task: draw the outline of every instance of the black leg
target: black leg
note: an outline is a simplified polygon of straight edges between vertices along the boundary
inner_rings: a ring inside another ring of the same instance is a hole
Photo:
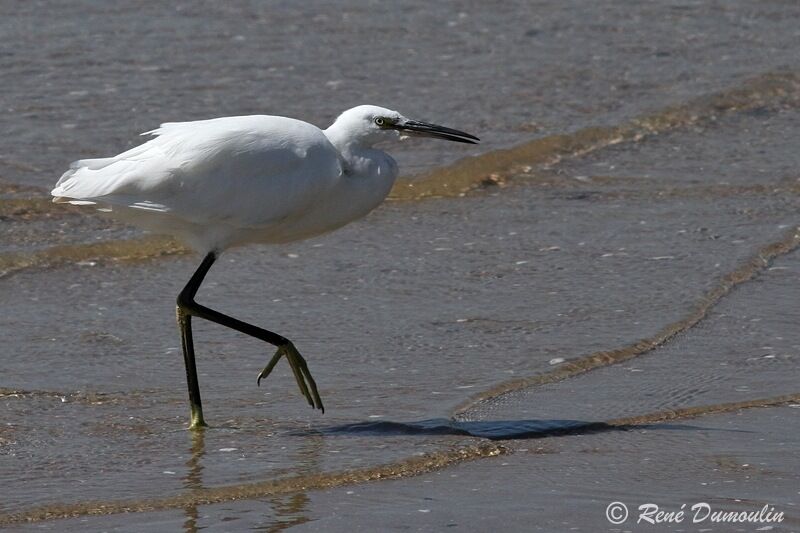
[[[191,410],[191,429],[205,426],[197,376],[191,329],[191,317],[196,316],[233,329],[276,346],[277,350],[270,362],[258,376],[258,382],[269,375],[280,357],[286,356],[302,394],[305,396],[311,406],[324,411],[315,382],[309,371],[306,363],[291,341],[282,336],[226,315],[197,303],[194,298],[201,284],[217,257],[216,252],[209,252],[197,270],[177,298],[177,315],[182,338],[182,345],[185,359]]]

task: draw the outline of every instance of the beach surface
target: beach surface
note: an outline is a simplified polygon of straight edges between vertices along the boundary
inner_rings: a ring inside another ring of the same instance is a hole
[[[0,526],[14,530],[93,531],[398,531],[799,531],[800,357],[800,150],[799,6],[789,2],[595,2],[577,9],[564,2],[490,4],[406,3],[380,7],[359,1],[340,9],[327,3],[173,3],[167,10],[145,2],[113,8],[91,2],[54,6],[22,1],[0,23],[10,45],[0,56],[7,83],[0,167],[0,324]],[[478,134],[481,145],[409,141],[394,149],[402,174],[388,201],[367,217],[327,236],[288,245],[234,249],[221,256],[197,300],[295,340],[319,385],[326,409],[324,416],[306,406],[285,362],[258,388],[255,379],[273,351],[252,339],[198,320],[195,341],[208,431],[190,432],[184,367],[174,316],[175,297],[201,260],[177,243],[50,200],[48,191],[72,159],[115,154],[142,141],[136,135],[163,122],[255,113],[291,115],[325,127],[341,109],[369,102]],[[651,524],[639,518],[641,504],[673,512],[700,503],[732,513],[773,508],[784,520],[732,524],[703,520]],[[619,523],[606,514],[613,501],[625,504],[631,514]]]

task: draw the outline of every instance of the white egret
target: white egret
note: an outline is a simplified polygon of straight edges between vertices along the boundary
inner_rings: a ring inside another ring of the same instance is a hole
[[[331,231],[367,214],[385,199],[397,176],[397,164],[388,154],[372,146],[392,135],[416,135],[474,144],[480,139],[458,130],[408,119],[398,113],[381,107],[362,105],[343,112],[329,128],[322,130],[306,122],[279,116],[243,116],[177,123],[166,123],[147,133],[156,137],[115,157],[74,161],[52,190],[53,201],[90,206],[151,231],[173,235],[204,255],[203,261],[177,298],[177,316],[185,361],[191,411],[190,428],[205,427],[196,368],[191,326],[192,316],[215,322],[278,347],[275,354],[258,377],[258,382],[268,376],[280,358],[285,355],[301,391],[311,406],[325,411],[315,383],[304,360],[290,339],[231,317],[197,303],[194,297],[213,263],[226,248],[249,243],[282,243],[303,239]]]

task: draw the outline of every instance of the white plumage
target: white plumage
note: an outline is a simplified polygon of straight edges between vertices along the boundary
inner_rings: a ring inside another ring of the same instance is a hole
[[[335,125],[325,131],[303,121],[278,116],[242,116],[181,123],[167,123],[145,134],[156,136],[147,142],[111,158],[78,160],[59,180],[52,192],[56,201],[81,205],[94,204],[121,219],[155,232],[173,234],[203,253],[249,242],[284,242],[313,236],[339,227],[366,214],[380,203],[388,193],[397,175],[397,166],[389,155],[371,148],[370,119],[374,116],[401,117],[398,113],[372,106],[362,106],[342,115]],[[365,119],[359,120],[352,116],[356,110]],[[348,126],[348,135],[342,135],[341,126]]]
[[[367,214],[385,199],[397,176],[397,164],[387,153],[371,147],[377,142],[400,132],[474,144],[479,139],[466,133],[433,124],[409,120],[397,112],[374,106],[359,106],[342,113],[331,127],[324,131],[306,122],[278,116],[242,116],[181,123],[166,123],[148,133],[155,138],[114,157],[75,161],[52,190],[54,201],[93,206],[120,219],[158,233],[172,234],[206,255],[203,262],[177,298],[177,314],[186,366],[191,410],[191,428],[204,427],[190,318],[197,317],[226,326],[278,347],[276,353],[259,376],[258,381],[269,375],[279,359],[286,356],[302,393],[313,407],[324,409],[316,385],[303,358],[290,340],[270,331],[248,324],[197,303],[194,298],[205,276],[221,252],[228,247],[252,242],[277,243],[302,239],[330,231]]]

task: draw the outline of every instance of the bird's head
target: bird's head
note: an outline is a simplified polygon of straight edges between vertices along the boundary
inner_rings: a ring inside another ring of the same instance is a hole
[[[473,135],[454,129],[430,123],[408,119],[399,113],[385,108],[369,105],[362,105],[350,109],[342,113],[331,127],[326,130],[335,136],[337,141],[343,141],[347,143],[356,143],[368,146],[392,137],[398,137],[402,135],[438,138],[462,143],[477,144],[480,140]]]

